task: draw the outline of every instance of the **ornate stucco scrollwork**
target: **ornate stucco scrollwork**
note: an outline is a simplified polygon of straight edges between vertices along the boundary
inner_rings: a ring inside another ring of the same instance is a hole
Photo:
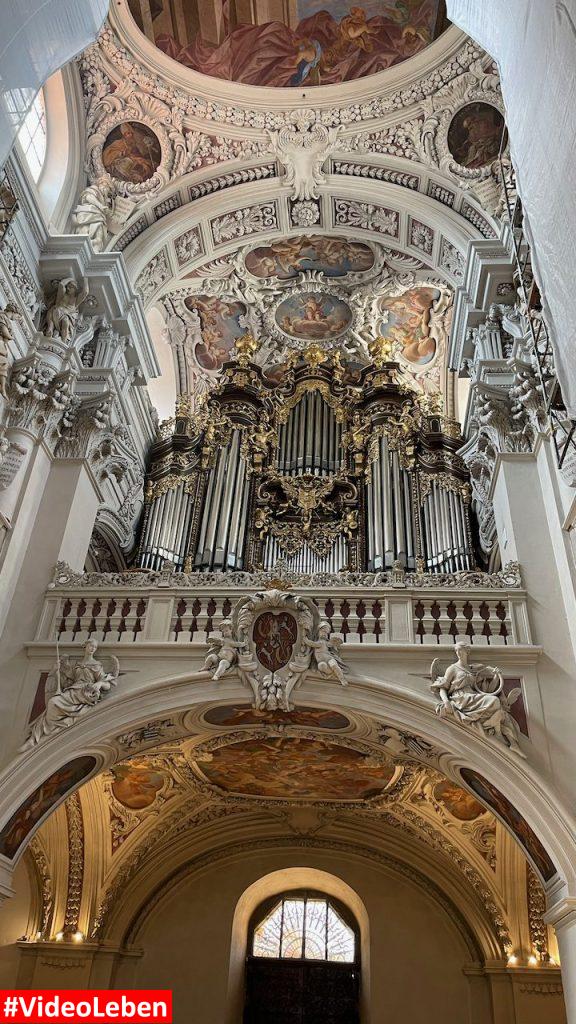
[[[233,609],[231,619],[221,623],[222,639],[209,638],[210,649],[204,666],[216,681],[232,671],[239,675],[243,683],[253,691],[253,707],[269,710],[291,711],[291,692],[304,681],[311,671],[346,686],[345,665],[338,654],[342,641],[338,638],[330,638],[330,624],[322,619],[313,600],[275,589],[271,589],[239,600]]]
[[[455,644],[456,662],[448,666],[442,674],[440,659],[434,659],[430,674],[432,691],[437,699],[436,712],[440,716],[473,728],[505,745],[520,756],[526,757],[518,743],[519,730],[517,724],[510,714],[510,709],[521,693],[520,689],[513,690],[508,694],[504,693],[504,683],[500,669],[468,662],[470,646],[466,641]]]
[[[310,109],[294,110],[290,116],[290,126],[285,126],[278,131],[268,131],[272,151],[279,160],[284,168],[282,184],[291,188],[293,199],[300,201],[318,198],[318,187],[326,182],[326,177],[321,168],[335,145],[339,132],[339,127],[329,128],[315,120],[316,114]]]
[[[116,685],[120,673],[118,659],[111,655],[112,671],[106,671],[101,662],[94,657],[98,644],[93,640],[88,640],[84,645],[84,655],[82,659],[73,660],[67,657],[58,662],[47,677],[45,693],[46,709],[32,724],[29,735],[20,750],[25,751],[35,746],[45,738],[73,725],[77,719],[95,705]]]

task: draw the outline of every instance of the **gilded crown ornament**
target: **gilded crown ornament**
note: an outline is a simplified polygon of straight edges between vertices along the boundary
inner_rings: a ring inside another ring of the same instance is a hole
[[[247,332],[236,340],[236,354],[238,364],[242,367],[247,367],[250,363],[254,354],[258,348],[258,342],[251,333]]]

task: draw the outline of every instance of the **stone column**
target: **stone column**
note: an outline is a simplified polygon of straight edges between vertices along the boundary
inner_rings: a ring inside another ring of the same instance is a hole
[[[546,914],[544,920],[549,924],[553,925],[557,938],[561,963],[561,971],[566,1011],[567,1024],[576,1024],[576,898],[567,897],[550,909]]]

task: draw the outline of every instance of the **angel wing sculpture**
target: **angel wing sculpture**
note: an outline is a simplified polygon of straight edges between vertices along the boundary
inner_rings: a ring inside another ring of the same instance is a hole
[[[117,682],[120,672],[119,660],[114,656],[110,656],[113,671],[106,671],[101,662],[94,657],[98,645],[96,641],[89,639],[84,645],[84,657],[80,660],[73,660],[67,657],[61,660],[51,672],[48,677],[45,690],[45,711],[32,723],[29,735],[21,750],[25,751],[37,745],[44,738],[73,725],[79,716],[98,703],[101,699]]]

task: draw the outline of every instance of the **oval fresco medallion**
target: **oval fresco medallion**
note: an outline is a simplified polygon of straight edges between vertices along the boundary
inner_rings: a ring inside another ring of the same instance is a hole
[[[243,725],[249,726],[279,722],[310,728],[329,730],[342,730],[350,727],[350,720],[342,714],[334,710],[321,708],[300,706],[289,712],[258,709],[246,704],[233,704],[214,707],[205,712],[203,719],[207,724],[234,727]]]
[[[485,812],[485,807],[469,793],[449,780],[444,780],[436,784],[433,791],[435,799],[444,806],[451,815],[460,821],[472,821]]]
[[[102,149],[102,160],[105,170],[116,179],[134,184],[141,184],[152,177],[160,164],[162,155],[160,143],[157,136],[147,125],[133,121],[127,121],[118,125],[108,134]]]
[[[495,161],[499,154],[505,122],[501,112],[490,103],[476,102],[467,105],[457,111],[448,128],[447,142],[449,151],[458,164],[468,169],[479,169]]]
[[[122,764],[114,766],[111,770],[114,780],[111,787],[113,795],[124,807],[136,810],[142,810],[152,805],[166,781],[166,776],[164,772],[150,769],[145,765]]]
[[[245,266],[252,275],[259,278],[276,277],[281,280],[295,279],[301,272],[308,271],[322,272],[326,277],[343,277],[350,273],[366,272],[373,267],[375,259],[373,251],[364,243],[338,237],[315,235],[308,236],[304,235],[277,240],[269,245],[256,247],[245,256]]]
[[[284,333],[291,337],[304,340],[327,340],[339,337],[348,327],[352,320],[351,310],[345,302],[331,295],[318,292],[310,292],[290,296],[280,303],[275,314],[276,324]]]
[[[380,326],[380,335],[394,343],[395,352],[413,365],[425,365],[431,362],[436,353],[436,340],[430,336],[430,319],[432,307],[440,296],[440,291],[430,286],[422,286],[408,290],[399,296],[387,299],[383,303],[381,309],[387,316]]]
[[[375,765],[369,755],[348,747],[314,739],[289,737],[252,738],[215,749],[210,761],[201,763],[201,770],[210,782],[229,792],[249,796],[284,799],[333,800],[364,800],[380,795],[388,786],[397,771],[393,765]]]

